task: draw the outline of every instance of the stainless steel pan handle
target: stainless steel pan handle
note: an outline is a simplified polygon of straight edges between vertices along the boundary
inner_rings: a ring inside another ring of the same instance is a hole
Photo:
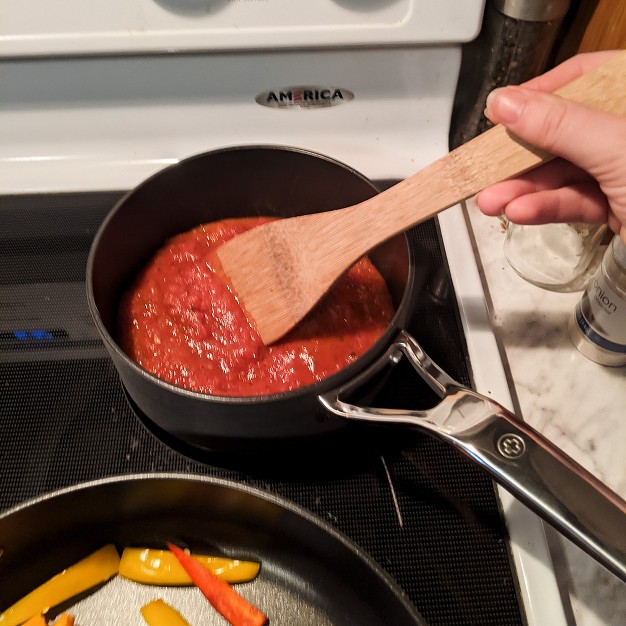
[[[331,412],[347,419],[411,425],[425,430],[457,448],[490,473],[496,481],[623,581],[626,581],[626,502],[619,496],[543,436],[499,404],[457,383],[435,364],[409,334],[403,330],[384,355],[360,376],[344,386],[320,397],[322,404]],[[417,372],[442,400],[434,407],[426,410],[409,411],[379,408],[364,408],[344,402],[341,398],[358,388],[378,371],[400,360],[404,354]]]

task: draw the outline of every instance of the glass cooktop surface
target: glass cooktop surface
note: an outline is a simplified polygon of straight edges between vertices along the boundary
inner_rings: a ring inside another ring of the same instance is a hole
[[[452,448],[424,434],[406,428],[362,427],[348,429],[327,447],[325,442],[312,441],[299,461],[275,456],[268,448],[252,459],[192,449],[151,429],[130,407],[116,372],[91,321],[85,294],[85,266],[91,241],[99,224],[121,194],[117,192],[0,197],[0,511],[39,495],[88,480],[135,473],[178,472],[226,478],[272,492],[305,507],[357,543],[395,579],[429,624],[499,626],[524,624],[506,528],[500,510],[496,488],[490,478]],[[414,316],[407,327],[433,359],[455,379],[471,386],[471,371],[436,221],[431,220],[413,229],[408,236],[425,273]],[[393,371],[372,405],[405,408],[421,408],[432,399],[408,364],[401,362]]]

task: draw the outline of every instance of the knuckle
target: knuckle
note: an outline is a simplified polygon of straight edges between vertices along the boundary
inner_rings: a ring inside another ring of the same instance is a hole
[[[551,152],[558,151],[559,146],[564,136],[570,132],[568,126],[567,106],[562,102],[556,101],[544,110],[536,129],[537,135],[537,140],[543,148]]]

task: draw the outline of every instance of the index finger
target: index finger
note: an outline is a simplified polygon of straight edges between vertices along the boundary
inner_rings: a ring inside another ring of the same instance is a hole
[[[580,54],[568,59],[551,70],[524,83],[523,86],[538,90],[544,92],[552,92],[567,84],[573,80],[594,69],[600,65],[621,52],[620,50],[612,50],[608,51],[604,51]]]

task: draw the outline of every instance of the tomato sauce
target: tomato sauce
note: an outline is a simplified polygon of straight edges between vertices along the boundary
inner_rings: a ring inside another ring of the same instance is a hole
[[[118,319],[119,340],[123,350],[143,368],[165,381],[187,389],[212,395],[248,397],[288,391],[321,380],[347,366],[370,348],[386,329],[394,314],[391,298],[383,278],[367,258],[363,258],[348,271],[318,305],[302,322],[280,341],[270,346],[263,345],[252,321],[248,319],[220,265],[216,250],[219,245],[238,234],[270,220],[267,216],[224,220],[205,224],[170,239],[155,255],[122,298]]]

